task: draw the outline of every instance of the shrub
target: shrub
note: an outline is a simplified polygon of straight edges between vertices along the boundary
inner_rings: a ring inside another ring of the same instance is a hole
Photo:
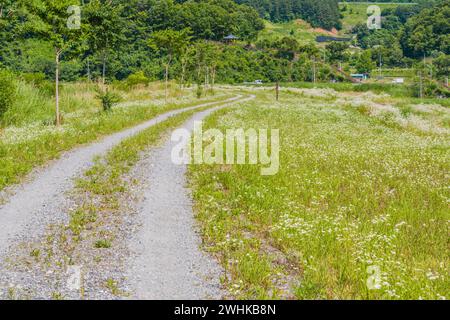
[[[104,240],[99,240],[95,242],[94,246],[99,249],[102,248],[110,248],[112,244],[111,243],[109,240],[103,239]]]
[[[197,88],[196,92],[196,96],[199,100],[200,99],[203,93],[203,89],[202,85],[198,85]]]
[[[14,79],[13,74],[6,70],[0,70],[0,119],[2,118],[4,113],[11,107],[14,101],[16,93],[17,87],[16,83]]]
[[[422,81],[422,93],[424,97],[437,97],[446,98],[450,97],[450,91],[442,86],[438,83],[434,81],[427,79]],[[413,87],[415,97],[420,97],[420,92],[421,88],[420,87],[419,81],[418,79]]]
[[[97,98],[101,100],[102,105],[104,111],[108,111],[111,110],[114,105],[115,104],[120,101],[120,96],[117,94],[106,89],[105,91],[98,91]]]
[[[145,84],[146,86],[149,82],[149,79],[145,76],[144,72],[140,71],[130,75],[126,80],[126,84],[128,87],[132,87],[141,84]]]

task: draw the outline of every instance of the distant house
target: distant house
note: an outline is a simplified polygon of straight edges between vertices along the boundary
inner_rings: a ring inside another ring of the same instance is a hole
[[[339,37],[325,36],[317,36],[316,38],[316,42],[320,43],[327,42],[334,42],[332,41],[341,42],[349,42],[353,39],[351,38],[343,38]]]
[[[223,38],[224,42],[228,43],[232,43],[239,39],[239,38],[232,34],[229,34],[229,35]]]
[[[363,80],[367,80],[369,77],[370,76],[366,73],[362,73],[364,74],[350,74],[351,78],[361,81]]]
[[[404,78],[396,78],[392,80],[392,83],[397,84],[404,84],[405,81]]]

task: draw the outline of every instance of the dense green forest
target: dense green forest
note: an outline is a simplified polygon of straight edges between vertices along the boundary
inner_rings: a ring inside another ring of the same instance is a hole
[[[316,27],[322,27],[328,29],[341,27],[338,0],[322,0],[318,1],[314,0],[236,0],[236,2],[246,4],[253,7],[257,10],[261,17],[275,22],[286,21],[298,18],[301,18],[309,22]]]
[[[2,31],[0,33],[0,62],[6,67],[25,74],[41,74],[50,80],[55,76],[55,61],[54,52],[60,45],[49,38],[61,38],[64,48],[61,52],[61,67],[60,78],[65,81],[73,81],[82,77],[92,79],[102,77],[121,80],[137,72],[143,72],[149,80],[159,79],[163,77],[167,53],[156,46],[148,45],[153,33],[165,30],[174,30],[182,33],[189,46],[183,45],[176,56],[171,59],[171,74],[185,73],[184,80],[194,82],[204,78],[203,73],[217,71],[217,81],[235,83],[233,82],[252,81],[256,78],[267,81],[282,80],[309,80],[313,77],[310,66],[301,71],[295,67],[294,61],[285,58],[284,50],[302,50],[305,59],[296,59],[295,64],[311,62],[306,57],[312,48],[297,48],[298,44],[291,41],[292,48],[278,47],[278,42],[265,45],[265,50],[259,50],[254,46],[228,46],[219,41],[232,32],[244,44],[249,44],[255,40],[258,32],[264,28],[263,21],[254,9],[246,5],[240,5],[231,0],[182,1],[162,0],[103,1],[97,0],[85,1],[81,14],[81,30],[61,30],[55,34],[50,30],[51,20],[50,11],[60,17],[68,17],[67,8],[74,1],[62,1],[57,5],[45,0],[21,1],[3,1]],[[332,73],[330,68],[318,72],[318,79],[329,79]],[[315,54],[319,55],[318,49],[314,49]]]
[[[356,25],[352,32],[357,35],[357,45],[364,49],[368,49],[372,48],[372,52],[377,56],[381,54],[384,58],[384,63],[390,67],[406,67],[418,62],[411,58],[421,59],[427,57],[431,57],[436,58],[439,66],[446,61],[448,62],[448,56],[450,52],[450,1],[440,1],[433,5],[423,3],[415,6],[400,6],[394,9],[385,9],[382,13],[382,29],[378,30],[369,30],[365,24]],[[448,65],[447,68],[439,68],[438,72],[448,75]]]
[[[338,9],[337,1],[284,1],[180,0],[95,0],[80,2],[80,28],[67,29],[67,22],[75,12],[67,10],[75,2],[71,0],[52,1],[48,0],[1,0],[0,5],[0,66],[19,74],[27,81],[42,83],[55,79],[56,73],[61,81],[91,80],[100,79],[107,82],[127,79],[132,83],[165,79],[177,79],[184,85],[207,82],[238,83],[260,79],[266,82],[283,81],[349,81],[337,66],[348,72],[370,72],[380,66],[381,59],[383,67],[415,68],[430,76],[444,81],[449,72],[450,24],[450,0],[439,0],[435,3],[401,6],[383,11],[383,29],[370,31],[365,24],[357,25],[352,29],[357,38],[353,43],[359,50],[352,50],[349,43],[330,43],[324,47],[312,44],[301,44],[292,36],[269,40],[258,40],[257,35],[264,27],[264,20],[259,16],[279,20],[269,12],[275,7],[292,8],[292,12],[278,19],[290,19],[308,12],[305,17],[314,24],[313,17],[321,17],[316,23],[325,27],[333,27],[339,24],[325,26],[322,22],[339,21],[339,17],[345,13],[345,6],[332,15],[337,19],[327,19],[328,8]],[[230,33],[239,39],[231,45],[223,40]],[[433,59],[432,63],[423,63],[424,56]],[[271,9],[267,12],[260,9],[269,4]],[[49,91],[55,87],[48,84]],[[277,9],[273,12],[283,12]]]

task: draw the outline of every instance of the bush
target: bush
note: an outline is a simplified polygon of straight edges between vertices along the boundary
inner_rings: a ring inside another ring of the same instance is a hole
[[[115,104],[120,101],[120,96],[117,94],[106,89],[106,91],[98,91],[97,98],[101,100],[102,105],[104,111],[108,111],[111,110],[114,105]]]
[[[14,77],[12,73],[6,70],[0,70],[0,119],[2,118],[4,113],[11,107],[14,101],[16,93],[17,87]]]
[[[202,85],[199,84],[197,87],[196,94],[196,96],[199,100],[200,99],[203,93],[203,89]]]
[[[450,97],[450,91],[441,85],[437,82],[428,79],[424,79],[422,83],[422,93],[424,97],[434,97],[446,98]],[[419,81],[418,79],[413,87],[415,97],[420,97],[420,86]]]
[[[140,71],[130,75],[126,80],[126,83],[128,87],[132,87],[141,84],[145,84],[146,86],[149,82],[149,79],[145,76],[144,72]]]

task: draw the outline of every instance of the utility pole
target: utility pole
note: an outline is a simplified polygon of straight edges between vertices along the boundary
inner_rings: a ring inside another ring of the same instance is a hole
[[[424,52],[423,59],[423,69],[425,73],[426,71],[427,66],[426,61],[426,56]]]
[[[316,83],[316,61],[314,56],[313,61],[313,83]]]
[[[379,51],[379,77],[381,80],[382,76],[382,64],[381,51]]]
[[[56,64],[55,77],[55,91],[56,111],[56,119],[55,123],[58,128],[61,124],[60,108],[59,89],[59,82],[60,62],[60,57],[63,50],[58,48],[56,50],[55,60]]]

